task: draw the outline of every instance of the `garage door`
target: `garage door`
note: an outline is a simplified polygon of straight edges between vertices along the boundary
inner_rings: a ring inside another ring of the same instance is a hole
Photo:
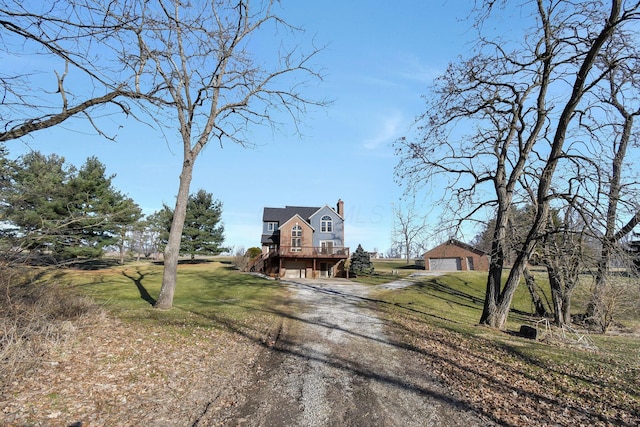
[[[291,261],[286,263],[284,267],[286,271],[285,272],[285,278],[306,278],[306,264],[303,260],[302,262],[298,261]]]
[[[461,262],[460,258],[430,258],[429,261],[430,270],[435,271],[457,271],[461,270]]]

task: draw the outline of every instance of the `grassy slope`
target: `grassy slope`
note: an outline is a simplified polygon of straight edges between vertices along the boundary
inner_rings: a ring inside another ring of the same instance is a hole
[[[535,342],[476,325],[482,309],[485,275],[478,273],[458,273],[436,278],[426,278],[414,286],[402,290],[375,292],[380,308],[394,326],[401,344],[424,355],[425,370],[436,375],[460,396],[462,401],[503,425],[637,425],[640,421],[640,339],[626,336],[592,336],[600,351],[585,350],[557,341]],[[173,311],[157,311],[150,306],[160,289],[162,267],[143,263],[98,270],[66,271],[59,273],[58,280],[73,286],[92,296],[124,320],[167,326],[181,334],[188,334],[191,328],[222,328],[258,338],[265,335],[279,314],[277,306],[286,302],[286,292],[275,282],[237,273],[227,264],[216,262],[180,265]],[[373,286],[416,271],[402,262],[388,262],[376,264],[378,275],[357,279]],[[530,311],[526,290],[522,287],[516,294],[507,330],[514,331],[529,320],[525,313]]]
[[[37,323],[43,327],[26,327],[13,347],[20,350],[19,364],[6,359],[4,335],[0,348],[0,426],[67,425],[79,420],[91,425],[193,425],[203,407],[211,417],[233,404],[239,395],[239,388],[251,377],[253,365],[264,349],[270,345],[283,319],[277,308],[286,297],[286,290],[275,282],[235,272],[228,263],[212,262],[179,265],[174,310],[161,311],[152,308],[152,301],[159,293],[163,266],[140,262],[118,267],[105,260],[72,268],[52,270],[30,269],[40,283],[29,282],[28,290],[41,288],[42,292],[31,291],[18,308],[27,315],[21,318],[0,316],[0,327],[12,323]],[[74,297],[79,293],[89,296],[112,314],[106,316],[91,302],[86,302],[87,310],[59,316],[73,301],[87,299]],[[37,354],[16,346],[24,341],[42,343]],[[6,303],[13,303],[17,298],[0,298]],[[61,304],[50,304],[52,299]]]
[[[380,307],[395,326],[405,345],[425,355],[425,364],[459,394],[466,403],[503,425],[580,425],[638,425],[640,421],[640,338],[636,336],[608,336],[565,333],[568,340],[562,340],[562,331],[554,330],[539,342],[518,337],[514,334],[522,324],[536,325],[528,315],[531,309],[526,288],[520,287],[515,295],[506,330],[502,332],[478,326],[483,303],[486,273],[466,272],[426,278],[403,290],[377,292]],[[389,281],[395,277],[389,275],[389,265],[375,265],[379,275],[357,280],[377,284]],[[576,339],[591,339],[599,350],[583,348]],[[638,319],[626,319],[627,323],[638,323]]]
[[[81,291],[124,320],[162,325],[172,325],[180,328],[199,327],[211,327],[250,333],[259,336],[265,334],[278,315],[277,306],[286,300],[286,291],[275,282],[250,275],[239,274],[229,263],[215,261],[205,261],[194,264],[180,264],[178,270],[178,281],[174,297],[174,309],[165,311],[157,310],[152,307],[160,290],[162,277],[162,266],[143,262],[94,270],[65,270],[58,273],[56,279]]]

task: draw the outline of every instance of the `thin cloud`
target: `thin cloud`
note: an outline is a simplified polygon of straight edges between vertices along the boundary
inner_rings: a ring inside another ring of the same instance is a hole
[[[390,115],[386,115],[380,120],[375,122],[380,123],[375,130],[377,132],[372,137],[368,138],[363,141],[363,147],[369,150],[376,150],[381,146],[389,143],[396,139],[400,134],[401,129],[404,129],[404,121],[401,112],[396,112]]]
[[[405,55],[400,61],[402,65],[399,69],[398,75],[402,78],[411,81],[417,82],[421,84],[431,84],[435,78],[443,73],[446,69],[435,67],[431,64],[424,64],[419,57],[413,54],[409,55]],[[445,68],[447,63],[442,64]]]

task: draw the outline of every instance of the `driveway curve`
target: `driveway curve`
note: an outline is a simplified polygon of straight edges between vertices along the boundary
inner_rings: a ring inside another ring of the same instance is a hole
[[[425,357],[401,345],[391,336],[393,332],[376,314],[375,303],[369,296],[370,287],[346,280],[302,280],[282,282],[292,290],[291,310],[285,313],[286,319],[274,343],[261,359],[252,384],[236,407],[225,415],[224,420],[218,420],[221,424],[239,426],[484,426],[492,424],[465,407],[432,376],[420,360]]]

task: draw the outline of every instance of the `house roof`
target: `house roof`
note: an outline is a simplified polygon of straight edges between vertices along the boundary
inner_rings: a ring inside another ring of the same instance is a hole
[[[321,208],[317,207],[288,206],[287,206],[284,208],[275,208],[265,207],[263,214],[263,222],[277,222],[281,225],[296,215],[298,215],[306,221],[308,222],[311,216]]]
[[[277,222],[279,226],[281,226],[293,217],[298,216],[304,221],[308,223],[311,216],[321,208],[317,207],[286,206],[283,208],[279,208],[265,207],[263,213],[263,222]],[[261,238],[261,244],[279,244],[279,233],[275,233],[273,234],[263,234]]]
[[[310,230],[314,230],[314,229],[307,221],[307,220],[300,216],[301,215],[296,214],[285,222],[284,224],[280,224],[280,227],[287,223],[297,219],[300,220],[297,222],[302,222],[306,227],[312,229]]]
[[[320,208],[309,217],[312,217],[322,212],[326,209],[332,212],[337,215],[338,215],[339,218],[343,219],[341,215],[335,209],[328,205],[326,205],[321,208]]]
[[[311,217],[327,208],[342,218],[337,212],[336,210],[327,205],[321,207],[291,206],[286,206],[283,208],[279,208],[265,207],[263,211],[263,222],[277,222],[279,226],[281,226],[293,218],[297,216],[303,221],[310,225],[311,221]],[[279,241],[279,232],[271,234],[263,234],[261,238],[261,244],[277,244]]]
[[[432,252],[437,250],[444,246],[451,246],[451,245],[460,247],[466,250],[474,253],[478,255],[483,256],[488,255],[483,251],[470,245],[455,239],[450,239],[442,244],[426,252],[423,256],[427,255]]]

